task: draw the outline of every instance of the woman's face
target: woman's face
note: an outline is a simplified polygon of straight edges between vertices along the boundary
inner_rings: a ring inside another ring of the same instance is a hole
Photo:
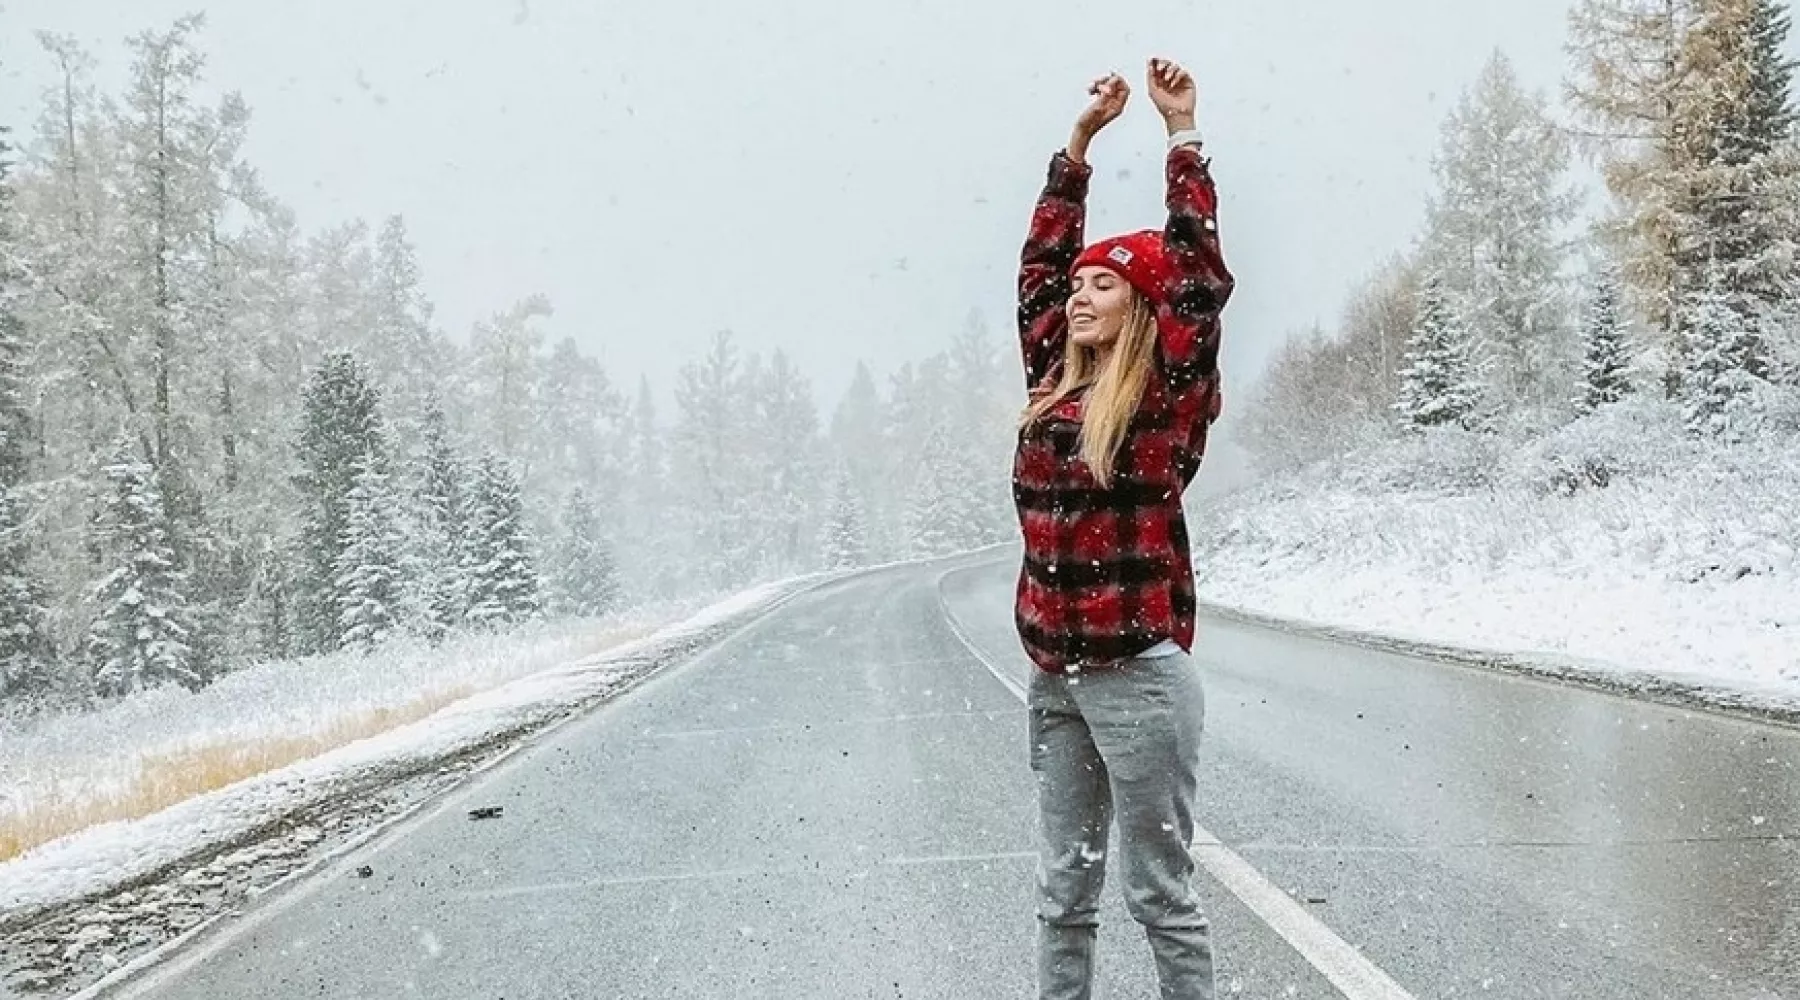
[[[1102,266],[1089,266],[1079,269],[1073,276],[1072,291],[1066,305],[1071,339],[1080,346],[1092,349],[1106,349],[1117,341],[1129,314],[1133,292],[1128,282],[1114,271]]]

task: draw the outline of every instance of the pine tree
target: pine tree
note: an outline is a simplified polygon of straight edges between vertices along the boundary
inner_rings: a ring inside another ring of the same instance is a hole
[[[847,569],[866,565],[869,560],[866,520],[854,481],[847,467],[841,466],[835,478],[830,511],[824,534],[824,565],[832,569]]]
[[[414,477],[414,531],[409,540],[410,575],[417,589],[416,603],[425,635],[434,642],[461,622],[466,606],[467,582],[463,575],[462,552],[465,542],[463,477],[464,466],[450,442],[447,422],[441,406],[434,397],[428,397],[420,424],[422,447]]]
[[[672,443],[671,488],[678,522],[671,527],[689,540],[692,550],[681,555],[693,578],[688,581],[690,589],[729,588],[747,582],[759,567],[757,519],[741,486],[756,475],[746,444],[748,402],[744,397],[744,366],[729,331],[717,335],[704,359],[684,365],[678,372],[675,390],[677,417]]]
[[[586,617],[602,615],[618,607],[620,598],[615,561],[609,544],[601,532],[595,507],[585,491],[578,487],[569,496],[563,512],[555,581],[557,601],[556,609],[559,614]]]
[[[1788,94],[1792,65],[1781,53],[1788,22],[1767,0],[1701,0],[1701,16],[1685,40],[1684,59],[1689,85],[1681,90],[1672,113],[1678,126],[1671,176],[1673,214],[1682,236],[1675,249],[1675,293],[1683,302],[1717,282],[1727,294],[1723,303],[1741,314],[1731,325],[1745,330],[1744,359],[1751,376],[1765,377],[1769,370],[1768,336],[1792,314],[1791,302],[1797,291],[1795,223],[1800,221],[1800,162],[1792,143],[1793,112]],[[1677,360],[1690,341],[1706,335],[1677,323]],[[1676,318],[1697,313],[1683,309]]]
[[[467,538],[464,555],[464,572],[469,584],[467,622],[480,627],[492,627],[516,623],[536,616],[541,610],[540,588],[517,479],[507,464],[488,453],[479,464],[468,510]]]
[[[485,322],[476,324],[470,339],[469,367],[473,400],[488,446],[511,460],[527,462],[526,475],[530,475],[531,448],[539,430],[536,398],[542,363],[543,333],[539,321],[553,314],[548,298],[531,295]]]
[[[1689,296],[1682,319],[1692,338],[1682,385],[1685,422],[1691,433],[1729,440],[1740,440],[1752,430],[1750,410],[1759,379],[1750,372],[1749,358],[1757,349],[1756,336],[1746,325],[1742,308],[1734,304],[1717,276],[1708,287]]]
[[[54,681],[55,646],[47,625],[49,593],[28,564],[30,550],[24,535],[23,504],[14,489],[0,488],[0,704],[41,696],[49,691]]]
[[[1578,413],[1590,413],[1602,406],[1617,402],[1631,392],[1629,346],[1624,325],[1618,278],[1611,269],[1604,269],[1597,277],[1583,328],[1583,371],[1575,402]]]
[[[1791,21],[1782,5],[1766,0],[1757,0],[1749,19],[1750,83],[1744,109],[1746,144],[1754,151],[1759,151],[1764,164],[1760,182],[1774,185],[1774,196],[1760,214],[1773,237],[1774,250],[1764,259],[1779,276],[1800,282],[1792,268],[1800,265],[1780,266],[1796,256],[1795,234],[1800,231],[1800,166],[1795,131],[1800,115],[1792,102],[1792,76],[1797,63],[1785,56]],[[1762,327],[1769,355],[1766,373],[1770,378],[1800,385],[1800,312],[1791,293],[1783,301],[1765,306]]]
[[[24,535],[25,509],[20,490],[27,476],[27,447],[32,435],[32,421],[26,389],[25,328],[17,310],[22,297],[23,271],[16,262],[18,246],[10,178],[11,158],[7,127],[0,126],[0,703],[45,693],[51,685],[54,646],[46,626],[48,593],[29,563],[30,550]]]
[[[1792,139],[1794,127],[1800,118],[1791,101],[1793,71],[1798,63],[1786,56],[1786,43],[1791,27],[1791,19],[1783,5],[1770,0],[1753,0],[1746,18],[1748,81],[1741,128],[1734,130],[1751,155],[1765,153]]]
[[[339,646],[364,649],[372,648],[403,624],[404,602],[408,581],[402,575],[400,557],[404,541],[396,527],[394,498],[380,457],[367,453],[354,461],[351,487],[344,499],[343,542],[334,564],[332,603],[337,612],[336,625]]]
[[[375,290],[376,274],[368,224],[359,218],[306,237],[301,261],[306,281],[302,311],[309,339],[325,352],[347,352],[357,355],[371,381],[375,378],[368,371],[370,357],[381,349],[376,339],[379,322],[376,316],[380,294]]]
[[[740,483],[751,517],[754,551],[759,554],[759,577],[779,577],[811,569],[817,554],[820,463],[817,408],[808,383],[782,350],[775,350],[768,364],[748,367],[741,394],[752,401],[751,416],[756,433],[746,438],[742,457],[755,472]]]
[[[917,558],[951,554],[977,547],[989,540],[987,507],[975,469],[966,461],[955,442],[956,431],[941,424],[926,435],[919,466],[913,471],[917,481],[905,513],[910,554]]]
[[[1476,409],[1484,395],[1472,357],[1472,346],[1467,332],[1447,304],[1436,277],[1427,277],[1421,286],[1418,314],[1406,358],[1408,363],[1401,376],[1400,397],[1393,406],[1407,425],[1420,428],[1454,424],[1472,430],[1476,424]]]
[[[1016,376],[1001,361],[980,311],[971,310],[948,352],[953,396],[951,414],[956,430],[953,442],[963,454],[970,480],[969,515],[974,522],[968,544],[972,547],[999,539],[1011,527],[1012,513],[1010,468],[1017,417],[1026,400],[1018,391]]]
[[[1769,339],[1791,322],[1797,288],[1795,231],[1800,228],[1800,156],[1791,137],[1795,116],[1789,92],[1793,64],[1782,55],[1788,20],[1773,0],[1586,0],[1575,20],[1585,79],[1575,92],[1578,105],[1610,140],[1606,177],[1625,210],[1615,229],[1625,248],[1626,274],[1668,357],[1665,388],[1688,399],[1681,380],[1694,366],[1687,352],[1712,335],[1687,324],[1716,309],[1738,310],[1737,318],[1725,324],[1745,337],[1742,355],[1753,378],[1770,371]],[[1724,295],[1712,296],[1707,287],[1716,281]],[[1701,299],[1711,300],[1707,309],[1694,308]]]
[[[582,354],[572,337],[559,340],[542,363],[535,390],[535,430],[528,447],[530,476],[526,481],[527,491],[537,496],[563,494],[572,483],[587,487],[590,499],[611,507],[618,501],[616,486],[623,457],[623,438],[628,420],[623,416],[624,402],[598,361]]]
[[[421,420],[428,397],[447,372],[444,346],[429,325],[432,309],[420,288],[421,276],[403,218],[397,215],[386,218],[376,240],[372,262],[370,320],[369,366],[373,377],[387,388],[390,424],[409,431]]]
[[[1444,295],[1460,314],[1479,352],[1492,359],[1497,391],[1507,400],[1540,405],[1565,398],[1574,349],[1564,317],[1568,310],[1561,231],[1573,218],[1578,202],[1565,177],[1570,159],[1566,141],[1551,122],[1544,98],[1524,92],[1506,56],[1496,53],[1444,124],[1442,145],[1434,164],[1439,188],[1430,201],[1423,251],[1426,264],[1437,275]]]
[[[887,446],[883,398],[867,365],[859,361],[850,384],[833,413],[830,429],[831,447],[849,477],[856,505],[863,515],[868,549],[871,556],[898,557],[906,550],[900,539],[899,495],[891,489],[892,455]]]
[[[297,449],[301,469],[296,481],[302,504],[301,545],[306,557],[301,582],[299,625],[308,651],[326,651],[338,648],[343,640],[336,597],[338,567],[348,533],[348,502],[359,466],[368,455],[385,462],[386,446],[379,414],[380,394],[368,381],[360,362],[347,352],[329,354],[315,371],[305,391],[301,430]]]
[[[89,631],[87,647],[96,690],[104,696],[121,696],[172,681],[196,689],[206,681],[193,663],[184,576],[178,568],[166,526],[168,517],[152,466],[132,453],[130,443],[120,442],[116,459],[102,471],[111,488],[96,519],[102,548],[114,568],[93,586],[91,600],[100,607]]]
[[[623,431],[622,465],[625,470],[620,502],[624,527],[620,540],[625,583],[622,589],[636,595],[670,596],[680,589],[680,572],[671,553],[675,515],[672,509],[669,475],[670,458],[663,428],[659,425],[654,398],[647,378],[640,377],[636,397]]]

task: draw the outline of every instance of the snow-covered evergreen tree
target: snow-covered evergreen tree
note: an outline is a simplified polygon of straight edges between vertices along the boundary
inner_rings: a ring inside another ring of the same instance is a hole
[[[1393,407],[1407,425],[1420,428],[1455,424],[1473,430],[1484,391],[1474,360],[1470,335],[1446,301],[1436,278],[1429,276],[1422,283],[1417,317],[1401,377],[1400,396]]]
[[[906,523],[910,554],[919,557],[945,555],[978,547],[990,540],[989,506],[976,468],[970,465],[956,444],[957,429],[940,426],[929,432],[924,443],[919,467],[915,471],[916,483],[906,510]]]
[[[537,616],[541,610],[541,589],[517,478],[505,462],[488,453],[480,461],[468,502],[463,567],[468,584],[466,622],[479,627],[495,627],[516,623]]]
[[[859,361],[848,388],[833,413],[830,428],[830,444],[850,481],[857,505],[864,517],[868,550],[871,557],[893,558],[903,554],[905,547],[899,539],[900,529],[899,503],[904,499],[890,488],[892,454],[887,445],[883,398],[867,365]]]
[[[404,435],[418,426],[428,400],[449,371],[447,346],[430,326],[432,308],[420,288],[421,280],[414,249],[401,216],[387,217],[376,239],[373,255],[368,315],[372,328],[369,333],[369,367],[373,378],[385,387],[389,423]]]
[[[582,354],[572,337],[559,340],[542,363],[535,396],[535,429],[529,449],[531,475],[526,481],[527,491],[536,496],[564,495],[573,483],[585,487],[591,500],[610,506],[619,502],[618,480],[622,463],[625,427],[624,402],[598,361]]]
[[[15,489],[0,487],[0,705],[48,693],[54,682],[55,647],[47,625],[49,594],[30,564],[30,550],[26,542],[21,500]]]
[[[336,610],[337,644],[343,647],[367,649],[381,642],[404,623],[408,582],[402,574],[401,555],[405,541],[397,528],[395,499],[380,457],[370,452],[354,460],[350,491],[344,497],[343,531],[334,569],[332,603]]]
[[[1597,275],[1583,325],[1583,368],[1575,402],[1578,413],[1590,413],[1602,406],[1619,401],[1632,390],[1630,371],[1631,364],[1618,278],[1612,270],[1603,268]]]
[[[681,576],[672,542],[674,524],[677,518],[671,499],[673,492],[669,480],[670,456],[664,429],[659,424],[655,402],[648,380],[641,376],[635,398],[622,432],[621,464],[626,471],[620,488],[622,589],[635,596],[671,596],[681,588]]]
[[[732,587],[749,581],[759,566],[757,512],[753,511],[743,485],[764,473],[753,466],[752,451],[746,444],[750,408],[744,396],[743,362],[729,333],[720,333],[704,357],[679,369],[675,390],[676,420],[671,443],[671,499],[677,506],[673,534],[687,538],[690,549],[669,556],[683,561],[690,572],[689,588],[699,590]]]
[[[1653,330],[1661,332],[1659,349],[1667,361],[1666,388],[1689,399],[1680,381],[1694,365],[1687,352],[1711,335],[1686,324],[1719,308],[1739,311],[1730,324],[1748,336],[1743,356],[1752,377],[1770,371],[1770,343],[1792,326],[1797,285],[1795,232],[1800,231],[1800,152],[1793,141],[1792,65],[1783,52],[1788,17],[1773,0],[1585,0],[1577,12],[1575,48],[1583,72],[1573,92],[1577,105],[1607,142],[1606,179],[1624,210],[1613,230],[1624,250],[1625,273]],[[1721,299],[1707,290],[1715,281],[1726,294]],[[1693,307],[1700,298],[1713,300],[1706,310]]]
[[[958,432],[953,441],[961,450],[970,475],[970,516],[975,522],[975,533],[967,540],[970,547],[998,540],[1013,524],[1010,469],[1018,414],[1026,401],[1009,366],[1011,358],[1003,362],[979,310],[971,310],[949,349],[951,405],[950,415]]]
[[[102,471],[110,487],[95,518],[100,546],[111,569],[92,588],[91,599],[98,609],[89,631],[87,645],[95,689],[104,696],[120,696],[165,683],[179,683],[195,689],[206,681],[194,664],[184,579],[169,541],[168,517],[152,466],[133,453],[130,442],[120,442],[115,460]]]
[[[26,448],[33,432],[27,388],[25,328],[18,311],[23,297],[23,274],[17,258],[19,249],[9,173],[12,163],[8,129],[0,125],[0,703],[45,693],[52,683],[54,646],[46,625],[48,593],[30,563],[30,551],[26,541],[24,501],[20,491],[27,478]]]
[[[1676,124],[1665,182],[1673,191],[1669,202],[1679,238],[1675,246],[1672,291],[1683,304],[1716,283],[1727,293],[1722,304],[1741,313],[1733,325],[1745,329],[1743,359],[1751,376],[1764,377],[1769,373],[1769,338],[1795,314],[1791,303],[1800,288],[1795,227],[1800,224],[1800,156],[1793,143],[1794,112],[1789,97],[1792,64],[1782,53],[1788,21],[1771,0],[1699,0],[1700,16],[1686,38],[1683,50],[1686,85],[1678,92],[1671,114]],[[1676,359],[1706,336],[1693,327],[1676,324]],[[1699,314],[1682,308],[1676,318]]]
[[[1751,373],[1749,360],[1758,348],[1756,335],[1749,329],[1744,310],[1733,303],[1730,294],[1717,279],[1706,288],[1689,296],[1681,320],[1691,337],[1682,387],[1685,422],[1691,433],[1738,441],[1754,429],[1753,407],[1759,379]]]
[[[434,641],[461,622],[466,605],[467,584],[462,563],[464,536],[464,492],[462,484],[466,469],[449,440],[448,424],[441,406],[433,396],[427,399],[420,423],[421,447],[411,479],[414,485],[412,531],[407,540],[407,561],[415,590],[414,600],[423,633]]]
[[[1430,201],[1422,253],[1426,266],[1437,276],[1442,292],[1471,333],[1478,356],[1485,357],[1500,401],[1530,405],[1560,404],[1567,397],[1574,354],[1567,317],[1569,302],[1563,271],[1566,254],[1563,230],[1574,217],[1578,199],[1566,179],[1569,157],[1567,142],[1550,120],[1545,100],[1522,89],[1506,56],[1496,53],[1444,124],[1442,145],[1434,164],[1439,188]]]
[[[620,602],[616,563],[611,545],[603,535],[595,506],[585,491],[578,487],[570,493],[562,513],[560,538],[555,560],[555,609],[558,614],[587,617],[604,614],[618,607]]]
[[[860,496],[853,478],[847,466],[841,466],[834,480],[829,516],[824,532],[824,565],[833,569],[848,569],[868,564],[869,558],[868,533]]]
[[[747,502],[761,577],[768,578],[791,575],[814,567],[821,495],[821,449],[818,434],[818,411],[808,384],[784,351],[776,350],[767,364],[747,367],[742,395],[752,402],[748,417],[756,432],[744,441],[750,474],[739,484]]]
[[[476,324],[470,338],[469,375],[473,403],[485,445],[512,460],[529,460],[540,430],[536,400],[542,369],[543,332],[541,322],[553,313],[548,298],[533,295],[494,315],[489,321]]]
[[[306,640],[305,648],[319,652],[336,648],[344,641],[336,595],[340,561],[348,538],[349,499],[360,464],[370,456],[385,462],[387,447],[380,418],[380,393],[369,382],[359,361],[346,351],[328,355],[313,374],[305,392],[301,427],[297,447],[300,469],[296,482],[302,505],[301,546],[306,558],[301,581],[299,627]]]

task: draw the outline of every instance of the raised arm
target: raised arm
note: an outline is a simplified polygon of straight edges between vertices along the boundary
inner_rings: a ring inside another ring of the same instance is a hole
[[[1070,268],[1083,247],[1085,204],[1091,168],[1060,151],[1051,160],[1047,182],[1036,204],[1022,254],[1018,282],[1018,323],[1028,390],[1037,387],[1063,356],[1068,326],[1065,304],[1070,294]]]
[[[1152,60],[1149,76],[1150,96],[1163,115],[1170,137],[1179,143],[1168,153],[1166,164],[1166,204],[1169,213],[1164,242],[1169,254],[1171,287],[1167,296],[1174,322],[1159,324],[1159,360],[1173,387],[1182,393],[1199,387],[1216,396],[1221,312],[1235,285],[1223,259],[1217,227],[1217,195],[1207,161],[1202,157],[1194,130],[1196,89],[1186,71],[1168,61]]]
[[[1092,170],[1086,162],[1087,149],[1095,135],[1123,112],[1131,90],[1116,73],[1092,82],[1088,90],[1093,99],[1078,118],[1066,148],[1052,158],[1046,183],[1038,198],[1021,258],[1018,286],[1018,326],[1028,390],[1038,387],[1063,357],[1067,335],[1066,303],[1070,293],[1070,269],[1083,247],[1086,197]]]

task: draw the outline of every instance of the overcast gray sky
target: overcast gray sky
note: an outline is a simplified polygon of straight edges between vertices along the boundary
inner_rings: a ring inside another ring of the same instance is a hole
[[[1227,377],[1246,380],[1286,329],[1334,318],[1348,288],[1417,230],[1440,118],[1496,46],[1512,55],[1526,84],[1555,92],[1563,75],[1566,0],[1240,0],[1236,2],[1013,0],[583,2],[579,0],[215,0],[7,0],[0,16],[0,117],[27,131],[50,69],[30,29],[74,32],[102,59],[102,82],[111,88],[125,73],[124,36],[204,8],[211,83],[241,91],[254,111],[249,157],[310,231],[351,216],[408,218],[441,326],[462,338],[473,320],[539,290],[557,305],[551,335],[572,335],[629,385],[644,371],[661,384],[719,328],[733,328],[749,349],[790,348],[831,405],[858,357],[883,372],[940,346],[975,306],[1006,336],[1018,242],[1048,155],[1062,143],[1090,78],[1116,67],[1140,90],[1125,117],[1097,144],[1090,235],[1160,223],[1160,128],[1141,90],[1142,60],[1154,52],[1186,62],[1201,84],[1201,119],[1222,193],[1221,228],[1240,289],[1226,316]]]

